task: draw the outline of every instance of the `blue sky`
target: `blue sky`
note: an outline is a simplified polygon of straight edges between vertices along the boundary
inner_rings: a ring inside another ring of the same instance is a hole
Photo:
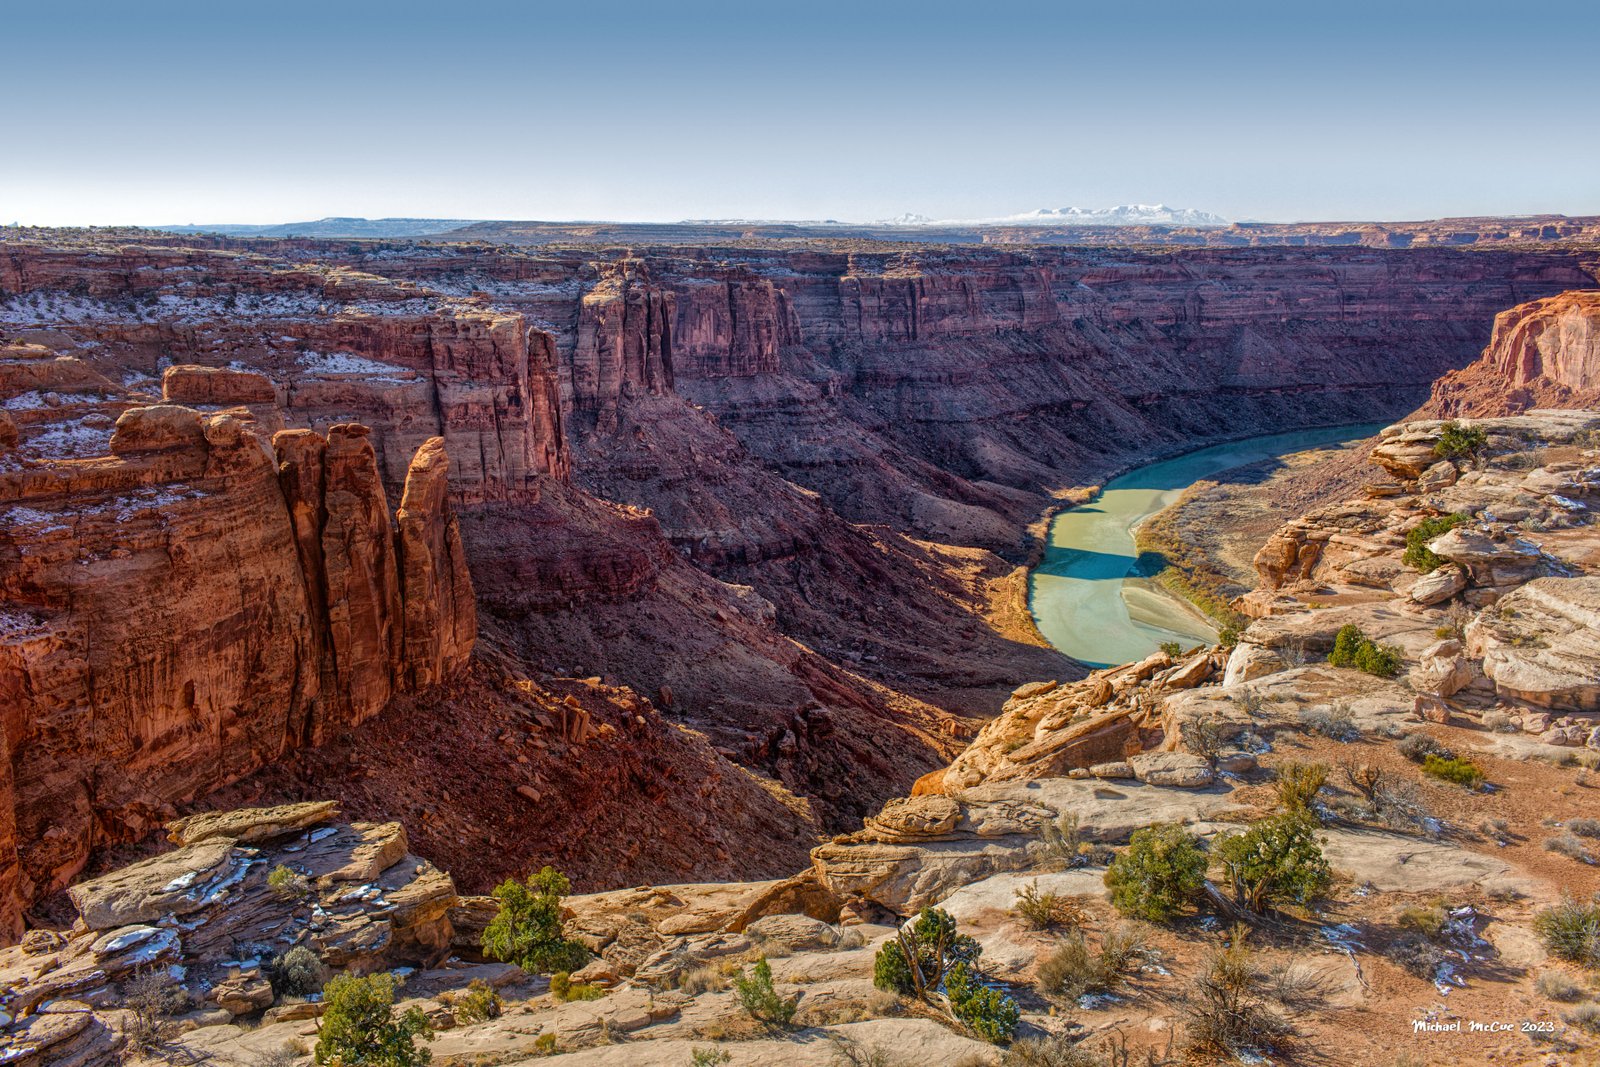
[[[870,0],[773,4],[704,2],[429,3],[200,3],[3,0],[0,16],[0,222],[70,224],[293,221],[331,215],[650,220],[715,217],[876,219],[910,211],[941,218],[1006,214],[1035,208],[1166,202],[1244,219],[1417,218],[1480,213],[1600,213],[1600,3],[1350,2],[1045,4]]]

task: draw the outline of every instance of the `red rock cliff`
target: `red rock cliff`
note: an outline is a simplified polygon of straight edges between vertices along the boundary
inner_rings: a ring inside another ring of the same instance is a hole
[[[1463,415],[1482,417],[1514,414],[1536,407],[1578,408],[1600,406],[1600,290],[1577,290],[1518,305],[1496,316],[1492,337],[1480,360],[1437,381],[1423,412],[1439,417]]]
[[[408,479],[395,534],[365,427],[339,425],[325,438],[308,429],[280,434],[275,457],[241,409],[208,415],[181,406],[128,408],[116,420],[106,456],[40,458],[44,437],[35,435],[0,456],[0,798],[0,935],[15,936],[25,904],[67,884],[97,846],[138,837],[171,815],[175,804],[247,774],[285,752],[373,716],[392,696],[439,681],[465,663],[476,632],[472,597],[453,514],[444,491],[444,443],[435,437],[420,448]]]

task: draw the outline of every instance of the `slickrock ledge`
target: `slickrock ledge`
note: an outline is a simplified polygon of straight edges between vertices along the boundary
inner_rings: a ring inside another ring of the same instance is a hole
[[[196,1002],[222,1008],[225,1017],[256,1014],[275,1000],[263,968],[295,945],[308,946],[328,965],[360,973],[379,969],[432,965],[448,952],[452,935],[449,916],[458,899],[450,876],[410,854],[400,824],[338,823],[331,803],[310,803],[208,814],[174,822],[170,828],[175,840],[195,839],[177,849],[74,885],[69,893],[80,920],[63,934],[37,932],[21,946],[0,950],[0,1055],[7,1063],[96,1065],[119,1062],[128,1019],[115,992],[151,967],[172,968]],[[269,886],[269,873],[282,864],[301,879],[287,891]],[[74,1003],[72,1028],[62,1028],[56,1005]]]

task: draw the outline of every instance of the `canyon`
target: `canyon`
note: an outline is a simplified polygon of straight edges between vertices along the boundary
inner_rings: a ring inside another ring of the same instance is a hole
[[[242,801],[333,795],[358,815],[414,818],[417,847],[476,886],[558,853],[587,886],[649,875],[750,876],[790,870],[817,832],[846,830],[959,751],[1021,678],[1083,672],[1043,643],[1019,608],[1030,525],[1059,495],[1141,460],[1251,433],[1401,413],[1483,346],[1487,325],[1502,308],[1596,284],[1600,256],[1581,247],[1499,250],[1262,249],[660,248],[308,241],[9,231],[0,247],[7,549],[1,560],[9,695],[8,928],[110,849],[135,846],[175,812],[223,795]],[[578,853],[558,843],[575,818],[627,825],[617,791],[648,797],[704,842],[702,870],[644,840],[596,836]],[[624,774],[585,774],[582,762],[630,732]],[[484,781],[447,787],[451,747],[481,757]],[[763,849],[729,849],[742,819],[766,827]]]
[[[1048,1055],[1085,1063],[1168,1062],[1181,1035],[1193,1063],[1248,1059],[1263,1045],[1202,1044],[1197,990],[1222,941],[1252,974],[1251,1019],[1276,1019],[1267,1048],[1290,1063],[1339,1047],[1342,1063],[1389,1064],[1397,1043],[1417,1048],[1423,1062],[1450,1062],[1456,1022],[1509,1016],[1529,1025],[1481,1031],[1474,1055],[1502,1063],[1580,1062],[1594,1052],[1584,958],[1549,932],[1549,919],[1600,888],[1589,843],[1600,820],[1589,777],[1600,738],[1596,507],[1600,505],[1600,411],[1537,409],[1513,416],[1408,419],[1386,427],[1359,452],[1365,481],[1284,523],[1255,554],[1256,587],[1233,603],[1248,624],[1221,645],[1166,649],[1074,679],[1023,683],[960,753],[778,877],[660,882],[567,896],[561,926],[589,958],[579,972],[548,976],[494,958],[481,934],[500,906],[415,852],[409,820],[352,820],[328,800],[207,811],[167,822],[168,848],[72,885],[73,923],[30,931],[21,945],[0,951],[0,1047],[16,1063],[114,1064],[127,1057],[300,1062],[325,1035],[329,1002],[280,992],[287,952],[305,950],[334,972],[398,976],[400,1004],[429,1020],[428,1048],[443,1062],[529,1063],[552,1054],[576,1064],[963,1062],[1009,1067]],[[1174,915],[1128,924],[1110,873],[1155,824],[1208,843],[1209,867],[1240,829],[1283,820],[1284,780],[1320,766],[1306,809],[1332,880],[1315,898],[1253,914],[1215,888]],[[941,1006],[885,991],[879,962],[920,909],[935,905],[974,940],[988,986],[1017,1006],[1018,1027],[1010,1049]],[[1104,953],[1129,938],[1136,961],[1110,994],[1080,994],[1050,976],[1082,936]],[[794,1012],[780,1023],[753,1018],[741,987],[764,964]],[[153,969],[169,974],[176,1003],[151,1039],[135,992]],[[1335,662],[1350,628],[1381,642],[1389,668]],[[1027,921],[1029,898],[1075,907],[1071,932]],[[1440,752],[1493,783],[1459,782],[1437,773]],[[406,699],[361,728],[415,714]],[[494,1001],[489,1013],[468,1011],[470,991]],[[648,740],[643,701],[629,744]],[[671,787],[651,801],[670,818]],[[279,871],[302,880],[292,893],[279,887]]]

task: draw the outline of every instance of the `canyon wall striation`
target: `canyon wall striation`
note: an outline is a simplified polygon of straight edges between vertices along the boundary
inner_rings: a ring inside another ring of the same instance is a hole
[[[396,534],[366,427],[339,423],[326,433],[287,429],[268,442],[246,407],[207,413],[174,404],[136,405],[112,382],[74,360],[31,345],[0,350],[0,399],[26,431],[0,454],[0,729],[5,753],[0,846],[0,927],[17,933],[21,905],[66,885],[97,847],[142,836],[186,801],[304,745],[314,745],[379,713],[396,694],[413,692],[461,669],[474,647],[476,616],[459,530],[444,488],[443,442],[424,441],[406,475]],[[259,382],[213,380],[216,392],[259,390]]]

